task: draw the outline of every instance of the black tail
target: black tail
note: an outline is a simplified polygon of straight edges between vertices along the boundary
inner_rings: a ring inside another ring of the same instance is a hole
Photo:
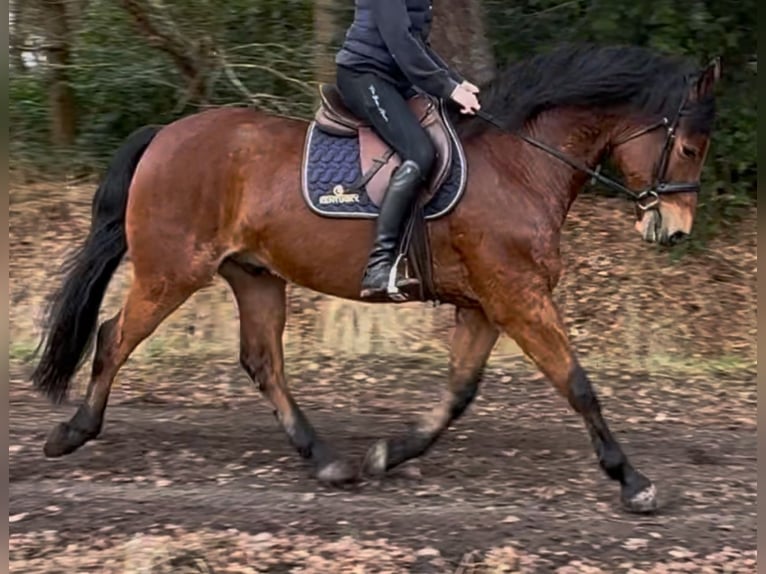
[[[99,310],[108,284],[126,252],[125,217],[129,187],[135,170],[142,155],[161,127],[145,126],[132,133],[115,154],[93,198],[91,228],[83,245],[67,259],[62,268],[65,280],[53,296],[45,318],[45,331],[40,346],[45,348],[31,380],[35,388],[56,404],[65,400],[71,379],[80,367],[90,348],[98,319]]]

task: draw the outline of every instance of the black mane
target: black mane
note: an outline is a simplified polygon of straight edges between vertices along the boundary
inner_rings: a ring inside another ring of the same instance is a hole
[[[645,47],[631,46],[599,46],[588,44],[562,46],[549,53],[537,55],[512,65],[498,73],[497,77],[482,88],[479,97],[483,110],[488,112],[508,131],[517,130],[542,111],[559,106],[610,107],[628,107],[638,113],[653,117],[674,116],[690,81],[699,73],[699,69],[687,61],[657,53]],[[687,122],[690,129],[706,132],[711,128],[714,112],[712,98],[689,106]],[[471,137],[484,131],[489,125],[484,119],[466,116],[450,109],[460,137]]]

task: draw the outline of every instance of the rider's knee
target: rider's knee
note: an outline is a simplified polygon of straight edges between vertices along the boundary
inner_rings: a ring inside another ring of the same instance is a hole
[[[409,159],[417,164],[420,169],[422,176],[425,177],[430,173],[434,163],[436,155],[436,149],[430,138],[426,136],[418,145],[413,147]]]

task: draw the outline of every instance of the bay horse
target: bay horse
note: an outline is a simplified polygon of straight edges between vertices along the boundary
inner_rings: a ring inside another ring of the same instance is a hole
[[[274,409],[279,424],[298,453],[311,464],[316,480],[335,485],[377,475],[427,452],[450,424],[461,416],[477,394],[484,367],[500,334],[511,336],[583,420],[603,472],[620,484],[621,502],[629,512],[653,512],[658,506],[655,485],[634,467],[607,424],[589,378],[578,359],[552,295],[561,275],[560,236],[571,205],[592,176],[628,194],[635,203],[635,227],[645,241],[666,246],[691,233],[715,112],[714,88],[721,74],[718,59],[705,67],[635,46],[567,45],[510,65],[481,89],[481,116],[464,116],[450,108],[435,116],[447,125],[454,151],[452,165],[463,185],[450,200],[452,207],[421,221],[430,249],[432,292],[424,298],[455,307],[455,330],[451,344],[447,385],[441,401],[405,433],[373,443],[361,465],[352,465],[320,437],[291,394],[285,379],[282,340],[286,317],[286,285],[290,283],[332,296],[356,301],[373,230],[374,202],[362,202],[343,187],[334,187],[323,206],[341,210],[325,218],[304,192],[310,175],[344,159],[327,151],[336,146],[359,150],[363,128],[336,103],[324,103],[324,121],[287,118],[249,108],[227,107],[198,112],[163,126],[145,126],[129,136],[115,154],[94,196],[90,234],[62,267],[64,278],[47,311],[40,358],[31,378],[35,389],[57,404],[65,400],[69,385],[95,339],[92,370],[85,398],[70,420],[55,426],[42,449],[49,458],[69,454],[100,434],[112,381],[133,350],[192,295],[220,274],[232,289],[240,313],[241,365]],[[110,278],[127,253],[135,273],[121,311],[98,326],[98,312]],[[337,138],[320,144],[320,161],[309,169],[309,137],[321,121],[322,137]],[[622,175],[624,185],[596,171],[608,158]]]

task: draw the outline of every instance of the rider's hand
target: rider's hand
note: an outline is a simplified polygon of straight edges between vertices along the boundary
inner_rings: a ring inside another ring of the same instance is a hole
[[[480,105],[474,92],[466,88],[464,84],[461,84],[456,87],[450,96],[452,100],[461,106],[461,112],[465,114],[473,114],[480,109]]]
[[[469,82],[464,80],[462,84],[462,86],[472,93],[474,94],[478,94],[480,90],[477,86]]]

